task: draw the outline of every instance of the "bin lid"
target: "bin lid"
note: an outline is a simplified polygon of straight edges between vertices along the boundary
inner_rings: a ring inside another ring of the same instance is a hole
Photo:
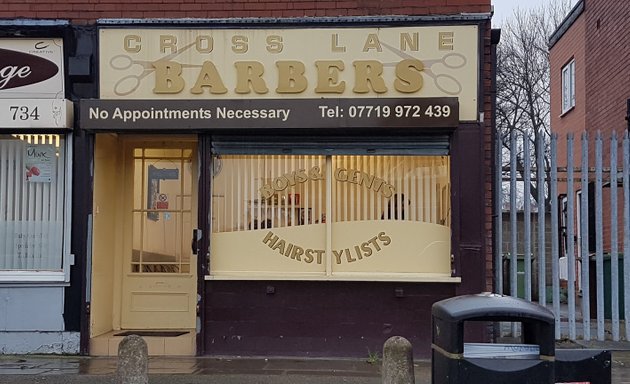
[[[532,320],[554,325],[555,319],[553,312],[541,305],[522,299],[509,296],[490,293],[481,293],[479,294],[467,295],[459,296],[447,299],[434,303],[432,307],[432,316],[438,318],[452,322],[457,322],[469,320],[517,321]]]

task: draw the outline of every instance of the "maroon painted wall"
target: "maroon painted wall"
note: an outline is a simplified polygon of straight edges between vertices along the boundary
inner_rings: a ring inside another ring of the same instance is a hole
[[[453,284],[423,284],[379,282],[317,282],[275,281],[217,281],[207,284],[205,323],[205,353],[213,355],[262,355],[339,356],[368,357],[368,353],[381,353],[384,340],[397,334],[411,340],[416,355],[428,358],[431,336],[431,305],[436,301],[453,296],[455,292]]]

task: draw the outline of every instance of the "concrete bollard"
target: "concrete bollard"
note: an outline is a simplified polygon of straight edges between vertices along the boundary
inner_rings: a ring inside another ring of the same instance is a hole
[[[148,350],[147,345],[144,339],[137,335],[130,335],[125,337],[120,343],[118,349],[118,360],[115,384],[148,384]]]
[[[383,352],[382,375],[382,384],[414,384],[415,380],[414,372],[412,344],[402,336],[392,336],[384,343]]]

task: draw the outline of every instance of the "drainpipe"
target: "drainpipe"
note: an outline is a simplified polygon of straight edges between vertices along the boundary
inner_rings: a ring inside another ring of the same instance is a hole
[[[501,169],[496,169],[496,163],[495,159],[497,155],[496,151],[496,147],[494,144],[498,134],[496,124],[496,87],[497,65],[497,45],[500,41],[501,29],[491,29],[491,57],[492,63],[491,84],[491,88],[490,92],[491,96],[491,107],[492,111],[490,125],[491,123],[492,161],[492,174],[496,176],[496,172],[501,172]],[[501,215],[501,206],[500,202],[495,201],[493,205],[493,212],[492,217],[493,227],[496,222],[497,215]],[[501,186],[497,184],[496,177],[492,177],[492,189],[494,197],[496,200],[498,195],[496,192]],[[494,285],[495,291],[497,290],[498,278],[499,276],[498,271],[494,270]],[[493,228],[492,233],[492,244],[497,248],[496,239],[496,228]],[[493,259],[497,250],[493,248]]]

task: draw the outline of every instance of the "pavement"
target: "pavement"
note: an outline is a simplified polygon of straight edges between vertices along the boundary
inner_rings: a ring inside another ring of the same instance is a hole
[[[149,362],[149,382],[154,384],[213,383],[230,384],[253,383],[380,383],[380,362],[369,363],[365,360],[350,359],[280,358],[216,357],[150,357]],[[18,356],[6,355],[0,357],[0,383],[11,383],[20,384],[31,383],[64,384],[82,383],[97,384],[114,382],[118,358],[67,356]],[[417,362],[416,370],[420,373],[419,378],[430,371],[430,363],[426,361]],[[420,383],[428,383],[430,379],[425,377]]]
[[[196,384],[200,383],[227,384],[290,384],[329,384],[348,383],[377,384],[382,382],[380,371],[382,362],[357,359],[226,357],[150,357],[149,362],[149,383],[154,384]],[[0,355],[0,384],[8,383],[15,384],[114,384],[118,358],[112,357],[60,356],[56,355]],[[630,342],[621,343],[602,343],[591,345],[577,345],[578,348],[608,349],[612,351],[612,384],[630,384]],[[431,360],[414,361],[415,384],[431,384]],[[558,348],[575,347],[577,346],[559,343]]]

